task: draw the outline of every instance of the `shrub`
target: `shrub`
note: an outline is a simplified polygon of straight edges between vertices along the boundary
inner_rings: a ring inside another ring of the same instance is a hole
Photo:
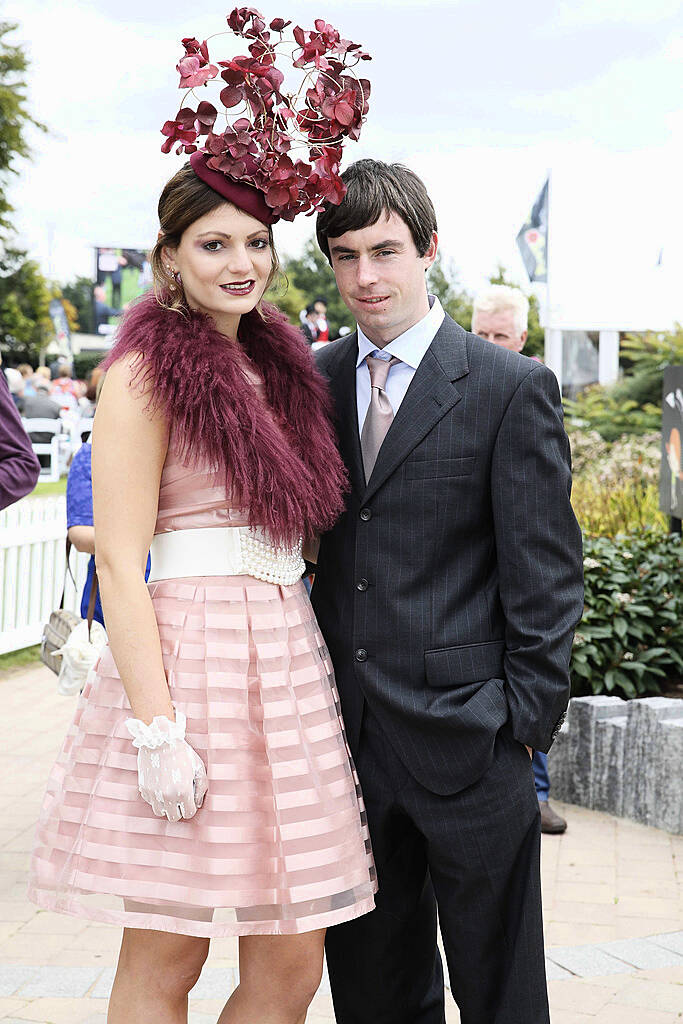
[[[640,407],[634,399],[619,399],[613,389],[596,384],[584,389],[576,400],[564,399],[564,405],[567,419],[567,428],[570,433],[577,428],[597,432],[608,442],[614,442],[624,434],[641,435],[657,430],[661,423],[661,408],[649,402]]]
[[[574,475],[572,504],[583,531],[586,535],[614,537],[621,533],[637,533],[649,528],[661,533],[668,532],[668,519],[659,509],[659,497],[660,435],[654,434],[637,437],[624,437],[610,446],[596,431],[576,431],[570,435]]]
[[[101,352],[97,353],[85,352],[77,355],[73,357],[74,377],[78,379],[86,380],[90,372],[102,362],[106,353]]]
[[[585,389],[575,401],[565,400],[569,431],[574,427],[598,431],[605,440],[613,441],[624,434],[642,434],[659,428],[661,423],[661,403],[663,371],[666,366],[683,364],[683,328],[679,325],[670,333],[627,335],[621,344],[621,355],[628,365],[623,377],[610,387],[595,385]]]
[[[583,617],[575,636],[571,665],[573,696],[606,693],[627,698],[659,693],[661,681],[678,675],[683,669],[683,599],[679,580],[683,562],[680,538],[675,535],[661,535],[649,532],[636,536],[584,538],[585,607]]]
[[[575,480],[572,491],[572,506],[585,536],[614,538],[621,533],[638,533],[651,528],[657,534],[668,533],[668,518],[659,510],[659,487],[655,484],[644,484],[638,481],[628,481],[609,487],[599,484],[592,476]]]

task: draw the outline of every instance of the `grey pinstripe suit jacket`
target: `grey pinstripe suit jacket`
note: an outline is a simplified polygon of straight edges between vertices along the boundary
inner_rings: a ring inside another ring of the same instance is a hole
[[[355,334],[319,350],[318,367],[328,380],[335,403],[339,443],[353,484],[344,515],[322,540],[312,599],[334,665],[350,747],[356,753],[365,698],[411,774],[430,791],[442,794],[456,792],[479,778],[491,762],[496,733],[507,723],[517,741],[547,752],[569,699],[568,667],[573,633],[583,608],[581,535],[570,505],[570,455],[556,379],[545,366],[467,333],[447,316],[421,363],[385,439],[369,482],[364,481],[357,422],[355,370],[357,339]]]

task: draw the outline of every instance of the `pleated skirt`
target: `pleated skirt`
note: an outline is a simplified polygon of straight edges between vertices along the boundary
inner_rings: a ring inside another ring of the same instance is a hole
[[[132,713],[111,653],[107,647],[80,697],[75,716],[50,777],[38,825],[31,867],[29,898],[43,908],[132,928],[147,928],[209,938],[253,934],[292,934],[329,927],[372,910],[376,878],[361,791],[345,738],[331,664],[303,584],[281,586],[242,576],[161,581],[149,586],[159,628],[164,664],[174,706],[187,715],[187,738],[207,766],[209,789],[203,805],[194,818],[173,823],[154,815],[137,790],[137,755],[123,722]]]

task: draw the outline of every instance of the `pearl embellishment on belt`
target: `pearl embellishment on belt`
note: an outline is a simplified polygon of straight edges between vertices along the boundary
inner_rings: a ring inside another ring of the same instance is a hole
[[[240,529],[240,541],[242,572],[257,579],[283,585],[292,585],[300,579],[305,571],[305,565],[301,553],[302,549],[301,540],[295,548],[285,548],[277,547],[264,536],[248,529]]]

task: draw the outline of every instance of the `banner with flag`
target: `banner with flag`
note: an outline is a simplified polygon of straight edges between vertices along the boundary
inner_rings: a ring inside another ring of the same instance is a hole
[[[532,207],[529,217],[516,236],[516,240],[530,281],[547,282],[548,209],[549,182],[547,179]]]

